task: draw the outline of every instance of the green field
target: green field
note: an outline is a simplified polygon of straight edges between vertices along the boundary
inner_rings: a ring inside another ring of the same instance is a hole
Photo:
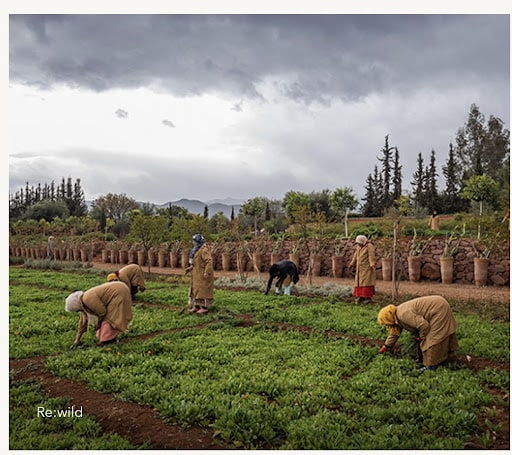
[[[218,441],[230,448],[315,449],[462,449],[469,441],[488,448],[500,426],[492,419],[497,409],[508,409],[509,370],[490,367],[474,370],[458,365],[443,366],[434,372],[420,373],[407,348],[409,340],[405,332],[401,338],[404,348],[399,355],[379,355],[377,346],[386,336],[376,321],[379,305],[357,305],[332,298],[265,296],[260,292],[215,289],[215,307],[208,315],[199,316],[180,311],[187,301],[187,285],[161,280],[149,281],[145,292],[137,296],[131,328],[121,341],[107,349],[97,347],[92,329],[82,337],[83,348],[70,349],[76,330],[78,315],[64,312],[64,298],[75,289],[86,289],[103,282],[105,277],[92,273],[41,271],[10,267],[9,291],[9,355],[12,360],[47,355],[45,365],[54,375],[86,382],[91,389],[114,394],[119,400],[148,405],[157,410],[161,418],[185,427],[211,427]],[[63,448],[92,449],[80,428],[61,429],[66,435],[47,437],[58,432],[58,426],[49,430],[34,418],[34,407],[48,399],[35,385],[10,381],[11,448],[59,449]],[[487,307],[484,315],[477,311],[455,312],[461,353],[488,360],[495,365],[509,360],[509,321],[494,317]],[[100,448],[129,449],[129,442],[101,433],[92,421],[90,432],[95,434]]]

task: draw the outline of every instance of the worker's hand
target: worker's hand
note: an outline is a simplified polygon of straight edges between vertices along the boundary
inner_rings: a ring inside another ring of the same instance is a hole
[[[384,344],[379,350],[379,352],[380,354],[385,353],[388,349]]]

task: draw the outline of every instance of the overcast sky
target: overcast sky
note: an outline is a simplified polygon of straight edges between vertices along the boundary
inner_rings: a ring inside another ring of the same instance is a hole
[[[476,104],[486,119],[496,115],[510,130],[510,15],[377,14],[221,15],[214,14],[36,15],[11,14],[9,18],[9,96],[8,113],[9,193],[13,193],[25,185],[79,178],[87,201],[109,193],[123,193],[139,201],[159,204],[182,198],[209,200],[231,198],[246,200],[259,195],[281,200],[290,189],[307,193],[349,186],[362,198],[366,179],[378,161],[386,137],[400,152],[405,190],[409,186],[420,152],[428,163],[432,149],[436,154],[440,188],[445,187],[442,172],[450,143],[455,143],[456,130],[466,123],[471,104]]]

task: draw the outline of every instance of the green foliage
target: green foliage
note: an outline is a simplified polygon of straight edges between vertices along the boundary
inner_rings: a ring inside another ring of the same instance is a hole
[[[111,450],[136,449],[129,442],[115,434],[103,434],[100,426],[92,417],[83,414],[83,410],[71,408],[65,398],[50,398],[45,395],[38,384],[26,381],[10,382],[9,393],[9,450],[71,450],[75,449],[88,450]],[[38,409],[60,412],[62,416],[45,417],[37,413]]]
[[[369,239],[373,239],[382,236],[384,233],[380,224],[371,222],[367,222],[362,226],[358,226],[352,230],[352,236],[365,235]]]
[[[254,232],[257,232],[258,226],[258,222],[262,217],[264,213],[267,200],[262,197],[257,197],[250,199],[243,204],[240,209],[240,212],[245,215],[252,218],[253,224]]]
[[[283,205],[285,209],[287,216],[294,222],[301,222],[302,219],[307,217],[310,213],[310,199],[306,193],[295,191],[290,191],[285,194],[283,201]]]
[[[28,258],[22,262],[26,268],[38,269],[59,270],[67,270],[80,269],[85,268],[84,263],[77,261],[58,261],[47,259],[36,259]],[[92,263],[87,266],[92,268]]]
[[[423,252],[432,238],[432,236],[426,239],[420,236],[415,228],[413,228],[413,236],[409,244],[409,256],[420,256]]]
[[[498,183],[492,178],[486,175],[474,175],[464,182],[464,187],[462,193],[463,197],[480,203],[480,215],[482,215],[482,202],[486,202],[492,204],[496,202],[499,188]]]
[[[465,232],[465,226],[460,230],[460,231],[456,228],[449,233],[445,234],[444,246],[442,254],[442,257],[448,258],[456,255],[459,249],[460,243],[464,236]]]
[[[480,112],[479,108],[476,104],[472,104],[469,112],[468,119],[464,126],[458,130],[456,138],[457,145],[456,150],[460,172],[465,180],[474,175],[479,175],[486,174],[494,178],[502,168],[509,156],[510,131],[504,128],[504,124],[502,120],[492,115],[485,124],[485,116]]]
[[[31,205],[25,211],[22,216],[23,219],[30,219],[39,221],[39,220],[43,219],[49,222],[51,222],[56,216],[62,219],[66,219],[69,215],[69,210],[65,202],[61,200],[60,201],[44,200]]]
[[[477,374],[468,369],[452,366],[421,374],[410,354],[378,355],[377,350],[386,333],[375,321],[379,308],[374,305],[355,305],[331,296],[265,296],[260,290],[236,292],[231,289],[215,289],[215,306],[203,318],[183,312],[188,298],[188,285],[148,280],[146,291],[138,296],[133,308],[134,318],[128,334],[117,344],[101,349],[97,347],[92,329],[84,337],[84,347],[70,350],[76,329],[77,314],[64,312],[64,299],[74,288],[85,289],[104,281],[104,276],[66,272],[40,271],[14,268],[9,270],[9,354],[11,358],[48,354],[46,365],[55,375],[84,381],[95,391],[114,394],[120,399],[151,406],[162,416],[185,426],[210,426],[230,447],[243,448],[385,450],[460,449],[478,433],[478,417],[483,409],[491,409],[496,402],[492,394],[486,391],[488,384],[507,390],[508,372],[483,371]],[[491,359],[509,359],[509,321],[496,321],[492,315],[455,313],[462,352]],[[94,442],[77,439],[62,446],[52,438],[53,431],[32,416],[25,414],[10,421],[11,434],[23,434],[24,448],[93,448],[86,444],[103,444],[104,438],[93,438]],[[31,390],[25,389],[17,393],[33,403],[45,401]],[[104,447],[126,448],[123,442],[111,439]],[[80,438],[80,430],[75,428],[72,433]],[[362,337],[371,342],[363,344],[359,341]],[[327,331],[338,336],[326,336]],[[52,406],[66,406],[61,402]]]
[[[165,238],[165,233],[167,228],[168,220],[165,218],[160,216],[136,215],[133,219],[130,230],[130,233],[127,239],[137,242],[141,242],[146,252],[150,247],[154,247],[163,242]]]

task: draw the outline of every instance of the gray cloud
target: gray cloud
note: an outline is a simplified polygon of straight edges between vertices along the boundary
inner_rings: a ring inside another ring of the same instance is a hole
[[[230,109],[236,112],[242,112],[243,110],[243,101],[241,101],[239,102],[234,104]]]
[[[482,64],[485,68],[485,81],[502,80],[509,68],[509,15],[192,15],[10,15],[10,77],[12,81],[48,87],[56,83],[78,85],[99,91],[115,87],[155,86],[183,96],[214,91],[221,91],[247,97],[262,97],[257,85],[267,78],[272,79],[283,94],[298,101],[327,103],[334,98],[357,99],[378,91],[395,90],[408,91],[436,81],[439,85],[454,86],[475,78],[483,78]]]
[[[248,164],[235,163],[230,167],[222,166],[213,160],[206,166],[198,166],[193,156],[186,161],[169,158],[164,160],[150,155],[140,155],[127,158],[123,152],[85,148],[75,148],[70,150],[35,156],[30,155],[19,156],[10,166],[10,187],[15,191],[24,187],[27,181],[32,185],[54,182],[60,184],[62,177],[80,178],[82,188],[87,199],[92,199],[111,192],[121,193],[140,201],[148,201],[159,204],[184,197],[208,200],[230,196],[237,199],[245,200],[261,194],[264,188],[266,196],[281,199],[286,192],[290,190],[289,185],[304,185],[294,176],[292,171],[285,168],[269,169],[268,175],[261,175]],[[218,175],[223,178],[211,178]]]
[[[123,118],[128,118],[128,112],[120,108],[115,111],[115,115],[119,118],[125,119]]]
[[[175,126],[173,122],[167,119],[163,119],[165,120],[162,120],[162,124],[167,127],[171,128],[175,128]]]
[[[58,146],[41,144],[39,151],[22,151],[10,156],[10,190],[25,186],[26,180],[34,184],[69,175],[80,178],[88,199],[110,192],[123,192],[134,198],[159,203],[182,197],[210,199],[229,196],[243,199],[261,195],[280,198],[289,190],[309,191],[351,186],[362,196],[364,181],[375,165],[386,134],[400,150],[406,187],[420,151],[425,158],[435,148],[439,172],[457,129],[465,123],[471,103],[476,103],[487,118],[492,114],[501,118],[508,129],[510,121],[510,15],[257,15],[9,15],[9,70],[11,83],[48,89],[64,86],[101,93],[108,90],[143,88],[180,97],[221,94],[229,102],[227,111],[241,112],[231,130],[224,133],[220,150],[230,152],[231,162],[198,161],[192,149],[187,157],[171,147],[164,159],[152,156],[150,149],[128,159],[126,151],[101,150],[100,146],[74,144]],[[136,131],[143,116],[141,105],[128,105],[131,122],[114,122],[120,136],[129,127]],[[165,109],[152,117],[153,125],[175,128]],[[180,127],[166,137],[176,137],[189,126],[180,117]],[[113,112],[119,118],[128,118],[128,111],[120,108]],[[155,130],[141,130],[141,137],[153,135]],[[110,115],[116,105],[106,108]]]

